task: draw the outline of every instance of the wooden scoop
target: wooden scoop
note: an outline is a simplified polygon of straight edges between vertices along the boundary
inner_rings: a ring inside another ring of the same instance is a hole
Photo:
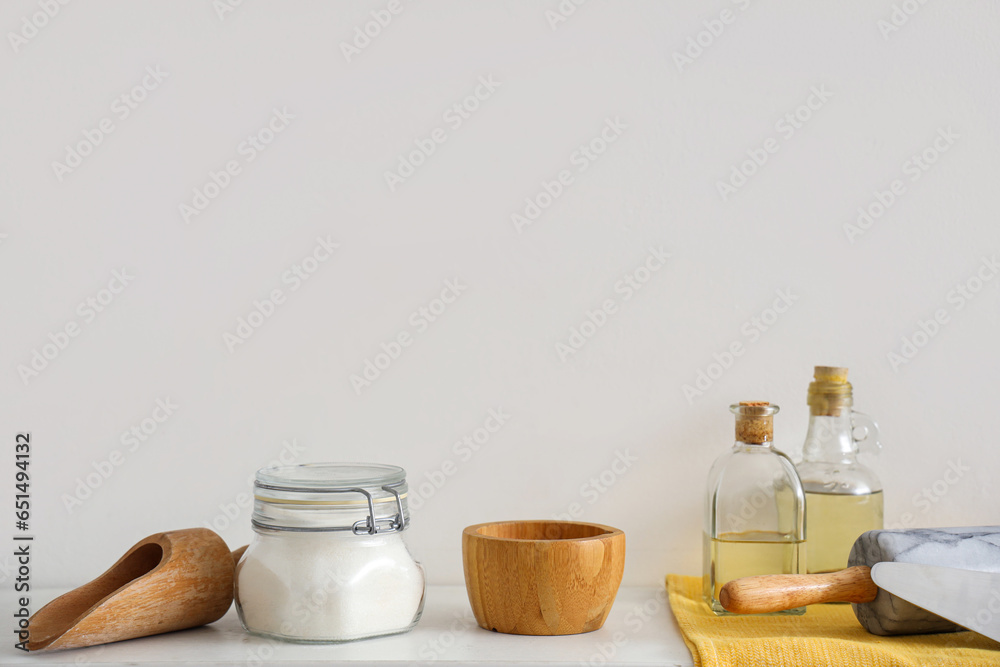
[[[57,598],[40,609],[29,619],[27,648],[31,651],[75,648],[112,642],[189,628],[213,622],[224,615],[232,603],[233,595],[234,560],[224,540],[212,531],[202,527],[155,534],[137,543],[107,571],[89,583]]]

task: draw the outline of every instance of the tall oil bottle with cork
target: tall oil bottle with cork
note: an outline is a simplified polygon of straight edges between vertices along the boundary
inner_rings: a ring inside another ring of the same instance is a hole
[[[792,461],[773,446],[773,417],[780,409],[766,402],[743,402],[729,407],[736,417],[736,438],[732,449],[715,462],[709,475],[703,544],[705,601],[717,615],[728,614],[718,600],[721,587],[731,580],[747,576],[770,574],[798,574],[806,571],[804,511],[805,507],[804,492]],[[804,607],[778,613],[787,614],[802,614]]]
[[[852,386],[847,380],[848,368],[817,366],[814,370],[814,380],[809,386],[807,402],[810,408],[810,418],[801,461],[796,466],[805,491],[809,557],[808,572],[815,573],[835,571],[847,567],[850,550],[858,537],[864,532],[883,528],[883,503],[882,486],[875,472],[857,459],[862,447],[878,451],[877,426],[870,417],[852,410]]]

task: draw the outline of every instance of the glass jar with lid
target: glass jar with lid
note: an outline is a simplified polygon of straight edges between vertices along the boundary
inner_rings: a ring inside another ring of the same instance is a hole
[[[307,464],[259,469],[255,477],[252,525],[256,535],[237,565],[235,600],[240,619],[248,633],[290,641],[323,643],[342,642],[404,632],[415,626],[423,610],[425,579],[422,567],[414,560],[402,538],[410,523],[405,472],[400,467],[378,464]]]

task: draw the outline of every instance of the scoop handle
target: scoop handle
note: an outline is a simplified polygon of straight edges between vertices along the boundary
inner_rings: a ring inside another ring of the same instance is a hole
[[[879,590],[871,578],[869,566],[856,566],[835,572],[822,574],[770,575],[752,576],[730,581],[722,587],[719,597],[720,602],[727,611],[743,614],[776,612],[818,603],[837,602],[865,603],[873,601]]]

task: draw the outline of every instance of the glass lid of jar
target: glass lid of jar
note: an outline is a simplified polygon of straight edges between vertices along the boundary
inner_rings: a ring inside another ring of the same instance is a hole
[[[405,480],[406,473],[403,468],[391,465],[366,463],[313,463],[265,468],[258,471],[256,480],[259,487],[279,490],[296,491],[321,491],[325,489],[341,489],[349,487],[378,487],[396,484]]]
[[[409,521],[405,470],[397,466],[367,463],[315,463],[264,468],[257,472],[254,484],[254,509],[252,523],[255,528],[302,531],[351,531],[358,535],[394,532],[405,529]]]

